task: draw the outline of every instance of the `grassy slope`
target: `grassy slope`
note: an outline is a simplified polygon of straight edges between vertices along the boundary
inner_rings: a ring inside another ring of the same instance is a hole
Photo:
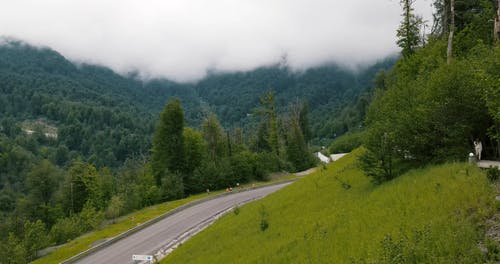
[[[240,208],[239,214],[230,213],[173,252],[161,263],[330,263],[363,262],[436,263],[480,263],[481,255],[476,244],[482,233],[477,223],[494,211],[494,194],[481,171],[466,164],[450,164],[413,171],[381,186],[374,187],[356,166],[354,155],[350,155],[329,166],[327,170],[319,171],[263,199]],[[264,232],[259,228],[264,213],[270,227]],[[335,176],[351,185],[351,189],[345,190]]]
[[[190,202],[223,193],[224,191],[220,191],[212,192],[209,194],[204,193],[196,195],[183,199],[159,204],[142,209],[120,218],[115,224],[108,225],[101,229],[84,235],[64,245],[48,255],[42,258],[35,260],[32,264],[43,264],[58,263],[90,248],[94,242],[113,237],[123,232],[149,220],[159,216],[167,212]],[[282,175],[268,182],[255,182],[247,184],[241,186],[241,188],[246,188],[253,185],[258,186],[266,185],[295,178],[297,177],[292,174],[288,175]]]

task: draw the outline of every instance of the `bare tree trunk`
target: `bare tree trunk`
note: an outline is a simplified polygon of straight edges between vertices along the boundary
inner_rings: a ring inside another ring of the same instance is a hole
[[[500,41],[500,0],[497,0],[497,9],[494,26],[494,43],[498,45]]]
[[[449,0],[443,0],[443,5],[444,11],[443,9],[442,24],[442,31],[440,37],[444,37],[448,32],[448,19],[449,11],[448,4]]]
[[[448,39],[447,56],[447,64],[449,64],[451,63],[452,55],[453,43],[453,39],[455,23],[455,18],[454,5],[454,0],[451,0],[450,7],[450,11],[451,11],[450,15],[451,17],[450,30]]]

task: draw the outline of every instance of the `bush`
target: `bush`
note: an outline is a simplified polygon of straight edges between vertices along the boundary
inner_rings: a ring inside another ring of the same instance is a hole
[[[49,233],[50,238],[57,244],[63,244],[76,237],[84,232],[80,226],[80,222],[77,216],[71,216],[73,217],[63,218],[58,220],[52,227]]]
[[[100,226],[104,219],[104,213],[101,211],[96,210],[93,206],[92,206],[90,201],[88,201],[84,206],[82,210],[78,215],[79,223],[83,232],[86,232],[91,230],[96,229]]]
[[[69,217],[60,219],[53,225],[49,233],[49,238],[57,244],[67,243],[70,240],[75,238],[84,233],[94,229],[98,228],[104,219],[104,212],[98,211],[93,207],[92,207],[90,202],[87,202],[81,212],[77,215],[73,215]]]
[[[44,223],[40,219],[35,222],[26,221],[24,225],[24,235],[23,244],[26,251],[29,259],[33,259],[37,257],[38,250],[42,249],[50,244],[50,240],[48,239],[47,234]]]
[[[485,244],[486,246],[487,252],[487,256],[486,256],[488,260],[494,263],[498,263],[499,260],[500,262],[500,243],[496,241],[491,239],[487,239]]]
[[[398,239],[393,238],[392,235],[385,235],[382,241],[379,256],[379,263],[436,263],[435,253],[434,250],[437,246],[432,242],[431,232],[429,227],[424,227],[426,228],[414,230],[410,236],[400,234]]]
[[[248,151],[243,151],[236,154],[231,157],[231,167],[233,175],[234,180],[241,183],[250,181],[254,177],[255,177],[254,173],[256,165],[256,158],[254,154]]]
[[[239,215],[240,211],[240,209],[237,205],[235,208],[234,206],[233,212],[235,215]]]
[[[256,155],[256,165],[255,169],[254,174],[257,180],[267,180],[267,175],[271,172],[276,172],[284,170],[289,168],[290,166],[273,153],[265,152],[261,152]]]
[[[268,214],[265,207],[263,205],[260,210],[261,219],[260,222],[260,230],[263,231],[267,230],[269,226],[268,219],[267,221]]]
[[[332,153],[347,153],[361,146],[362,142],[363,132],[358,132],[354,133],[348,133],[341,136],[337,138],[330,144],[329,148],[329,152]]]
[[[142,186],[140,187],[147,188],[147,191],[143,193],[142,202],[142,207],[144,207],[156,204],[157,203],[161,200],[161,193],[159,188],[155,185],[152,185],[148,187],[146,186]]]
[[[498,180],[500,176],[500,170],[496,167],[490,166],[487,171],[486,174],[487,178],[492,182],[494,182]]]
[[[168,200],[173,200],[181,198],[184,196],[184,187],[181,176],[180,175],[175,173],[171,173],[167,171],[162,179],[162,185],[163,199]]]
[[[120,216],[123,211],[124,207],[124,203],[122,199],[118,196],[113,196],[110,201],[107,207],[105,214],[106,218],[111,219],[113,219],[119,216]]]
[[[19,264],[23,264],[28,262],[27,257],[28,257],[28,253],[25,247],[19,238],[16,237],[13,233],[9,233],[8,237],[5,243],[0,243],[0,258],[2,263]]]

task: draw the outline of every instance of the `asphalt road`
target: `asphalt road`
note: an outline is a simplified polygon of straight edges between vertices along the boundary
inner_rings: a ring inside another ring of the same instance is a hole
[[[85,263],[94,264],[104,263],[108,264],[117,263],[121,264],[126,263],[133,263],[132,258],[132,254],[149,255],[153,255],[160,249],[174,240],[181,235],[221,212],[241,203],[249,201],[253,199],[258,199],[282,188],[291,183],[284,183],[282,184],[269,186],[248,191],[241,192],[219,197],[188,208],[170,216],[111,245],[103,249],[76,262],[81,264]]]

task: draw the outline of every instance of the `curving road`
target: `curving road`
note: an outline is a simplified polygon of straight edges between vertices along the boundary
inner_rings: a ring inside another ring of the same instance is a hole
[[[110,264],[113,263],[133,263],[132,258],[132,254],[153,255],[163,247],[174,242],[181,236],[187,232],[194,229],[230,208],[242,203],[261,198],[284,187],[289,184],[289,182],[223,196],[203,202],[174,214],[150,226],[116,242],[105,248],[75,262],[80,264],[87,263],[97,264],[102,263]]]

